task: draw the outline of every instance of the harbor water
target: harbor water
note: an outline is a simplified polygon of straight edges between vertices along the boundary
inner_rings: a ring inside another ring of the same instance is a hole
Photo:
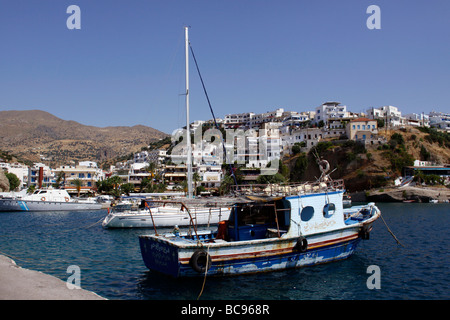
[[[447,228],[450,224],[450,204],[392,203],[377,203],[385,221],[402,245],[397,244],[381,219],[377,219],[369,240],[360,242],[355,254],[346,260],[311,267],[258,274],[206,279],[200,300],[403,300],[408,299],[445,300],[450,298],[449,273],[450,259],[449,250],[450,236]],[[0,212],[0,253],[11,257],[21,267],[40,271],[57,277],[65,281],[72,275],[70,266],[78,266],[80,271],[80,284],[83,289],[89,290],[109,299],[132,300],[196,300],[202,290],[203,278],[187,279],[175,279],[149,271],[144,265],[140,253],[138,235],[153,233],[153,229],[103,229],[100,222],[106,215],[106,210],[86,212]],[[170,228],[162,230],[158,233],[171,232]],[[373,287],[375,275],[378,287]]]

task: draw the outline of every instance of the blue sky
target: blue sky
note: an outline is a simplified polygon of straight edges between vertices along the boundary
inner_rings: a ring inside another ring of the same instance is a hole
[[[353,0],[329,1],[277,0],[171,0],[159,1],[133,0],[129,1],[97,0],[0,0],[0,110],[19,110],[38,109],[47,111],[63,119],[101,127],[143,124],[169,133],[185,124],[184,85],[184,25],[191,26],[189,34],[216,116],[221,117],[228,113],[253,112],[258,113],[281,108],[296,111],[312,110],[327,100],[339,101],[352,111],[359,112],[385,105],[396,105],[403,113],[436,111],[450,112],[450,1]],[[191,120],[206,120],[212,118],[191,58]],[[81,8],[81,30],[70,30],[66,27],[67,7],[73,4]],[[366,25],[368,5],[379,5],[381,12],[381,30],[369,30]]]

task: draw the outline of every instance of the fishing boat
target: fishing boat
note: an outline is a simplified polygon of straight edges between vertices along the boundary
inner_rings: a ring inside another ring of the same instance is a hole
[[[174,234],[162,234],[140,235],[139,240],[142,257],[148,269],[176,277],[230,275],[271,271],[308,266],[345,259],[354,253],[361,239],[368,239],[373,224],[382,214],[373,202],[362,206],[343,209],[344,184],[342,180],[331,180],[328,176],[324,176],[318,181],[299,185],[271,186],[261,187],[258,192],[256,186],[252,186],[252,194],[248,194],[245,189],[240,188],[242,195],[235,199],[229,219],[219,222],[218,230],[198,232],[194,226],[194,233]]]
[[[102,204],[96,201],[88,200],[80,200],[71,198],[66,190],[49,188],[47,189],[40,189],[36,190],[31,194],[4,198],[0,198],[0,211],[67,211],[90,210],[97,210],[102,209]]]
[[[138,228],[161,227],[190,226],[190,224],[201,225],[207,225],[218,224],[219,221],[229,218],[231,207],[220,207],[214,206],[206,207],[190,206],[189,216],[187,206],[175,201],[143,201],[139,206],[131,204],[120,204],[110,208],[108,214],[102,222],[103,228]]]

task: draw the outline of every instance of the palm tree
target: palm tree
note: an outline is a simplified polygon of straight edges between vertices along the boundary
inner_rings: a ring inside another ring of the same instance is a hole
[[[196,172],[195,172],[192,177],[194,182],[194,184],[195,190],[194,188],[195,193],[194,193],[196,197],[197,195],[197,182],[200,181],[201,181],[201,179],[200,175]]]
[[[57,175],[56,181],[55,184],[56,188],[60,188],[62,183],[63,185],[65,181],[65,173],[63,171],[59,171]]]
[[[80,195],[81,188],[83,184],[83,181],[82,180],[77,178],[77,179],[72,180],[71,183],[72,184],[76,187],[77,193],[77,197],[81,196]]]

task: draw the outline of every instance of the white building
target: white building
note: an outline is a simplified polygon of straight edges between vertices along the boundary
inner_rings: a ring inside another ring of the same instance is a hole
[[[402,116],[400,112],[397,107],[391,106],[384,106],[380,108],[372,108],[367,110],[367,115],[369,119],[383,119],[385,122],[385,126],[392,128],[393,127],[398,127],[406,125],[406,118]]]
[[[444,130],[448,132],[450,132],[450,115],[449,113],[445,113],[432,111],[429,115],[430,121],[430,126]]]
[[[19,189],[27,188],[28,184],[28,180],[29,168],[26,166],[22,164],[18,163],[6,163],[2,162],[1,164],[0,162],[0,170],[2,169],[8,171],[6,172],[12,173],[16,175],[20,181],[20,184]]]
[[[340,105],[340,102],[336,102],[330,101],[331,102],[326,102],[324,103],[320,106],[316,108],[314,119],[313,123],[318,124],[319,124],[322,120],[325,125],[327,124],[329,119],[332,118],[338,119],[342,118],[346,118],[350,115],[348,114],[346,106],[344,106]]]
[[[295,129],[281,135],[281,140],[282,148],[284,153],[291,153],[293,146],[297,143],[302,144],[304,141],[304,145],[307,151],[308,150],[317,144],[323,137],[323,130],[319,128],[298,128],[300,129]]]
[[[406,123],[407,125],[412,126],[418,127],[420,126],[425,127],[429,127],[429,116],[422,113],[422,114],[411,113],[405,115]]]
[[[37,188],[44,187],[50,187],[56,182],[54,173],[52,169],[44,164],[40,163],[34,163],[34,165],[28,168],[28,178],[27,185],[28,187],[33,186]]]
[[[235,114],[229,114],[225,116],[224,121],[224,128],[227,129],[233,129],[241,127],[249,127],[250,125],[250,120],[255,114],[251,112],[247,113]]]
[[[260,128],[264,123],[273,122],[280,122],[286,117],[292,114],[296,114],[296,112],[287,112],[282,108],[278,108],[278,109],[259,114],[256,114],[252,112],[237,114],[229,114],[225,116],[224,123],[224,129],[231,129],[242,128],[246,129],[253,128]]]
[[[222,180],[222,170],[220,165],[200,165],[196,167],[196,168],[200,178],[198,185],[204,186],[206,189],[213,188],[219,188]]]
[[[75,185],[73,183],[74,180],[81,180],[82,184],[81,189],[81,193],[89,192],[96,188],[96,182],[105,178],[105,175],[102,169],[92,165],[92,162],[86,162],[83,164],[88,164],[88,166],[84,165],[70,166],[61,166],[58,168],[53,170],[53,172],[55,179],[61,174],[63,187],[69,192],[77,192]]]

